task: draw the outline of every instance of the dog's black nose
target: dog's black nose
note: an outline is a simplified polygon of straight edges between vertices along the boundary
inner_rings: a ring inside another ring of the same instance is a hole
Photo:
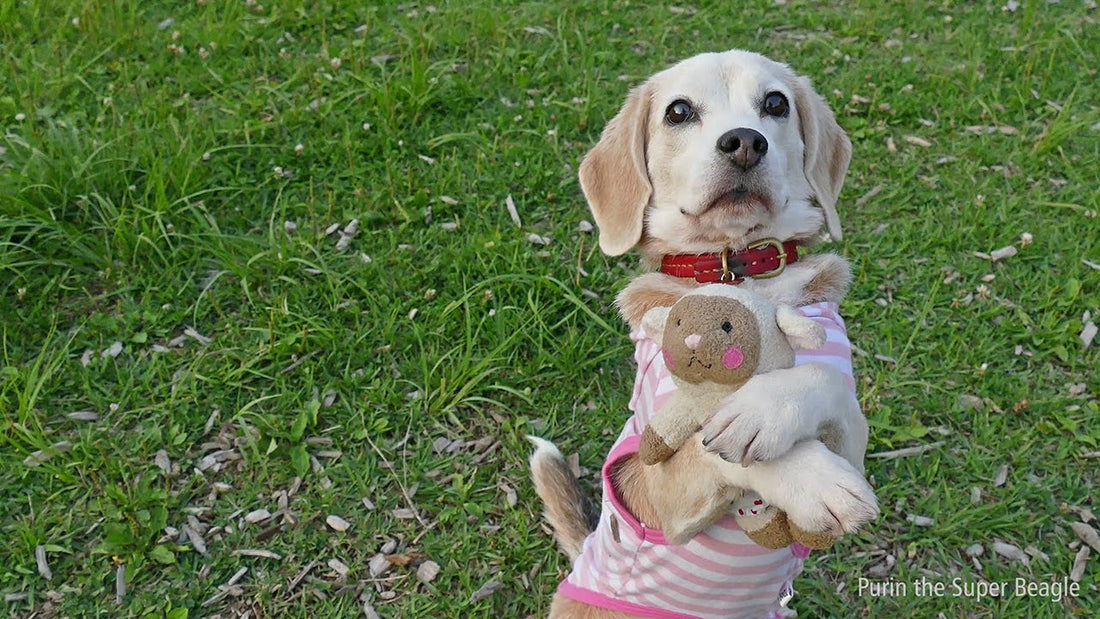
[[[768,143],[765,137],[758,131],[748,128],[738,128],[726,132],[719,137],[716,144],[717,149],[729,156],[733,163],[744,170],[748,170],[757,165],[766,153],[768,149]]]

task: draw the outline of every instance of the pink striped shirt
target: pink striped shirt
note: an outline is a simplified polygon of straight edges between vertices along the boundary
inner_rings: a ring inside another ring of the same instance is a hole
[[[626,510],[613,490],[608,473],[616,462],[637,452],[641,434],[652,415],[676,389],[656,341],[640,329],[632,334],[638,370],[630,408],[633,412],[604,464],[602,513],[596,531],[588,536],[570,574],[558,587],[561,595],[596,606],[644,617],[663,619],[698,619],[778,617],[780,609],[793,593],[792,580],[800,572],[809,549],[796,543],[788,548],[771,550],[752,543],[729,514],[681,546],[667,544],[661,531],[647,527]],[[821,349],[797,352],[795,365],[813,362],[829,365],[843,372],[855,397],[850,342],[835,303],[819,303],[798,308],[800,312],[825,328],[828,340]]]

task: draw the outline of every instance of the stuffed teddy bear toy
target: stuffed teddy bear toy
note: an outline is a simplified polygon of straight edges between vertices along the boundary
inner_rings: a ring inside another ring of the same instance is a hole
[[[774,304],[762,297],[739,287],[722,284],[712,284],[695,289],[671,306],[651,309],[643,316],[642,325],[645,332],[660,339],[663,358],[677,388],[649,422],[642,435],[639,456],[646,465],[654,465],[666,460],[716,412],[723,400],[756,374],[794,366],[795,349],[812,349],[824,346],[825,334],[822,327],[790,306]],[[733,507],[738,524],[755,543],[768,548],[783,548],[796,541],[816,550],[832,546],[833,538],[826,533],[814,534],[803,531],[787,520],[785,512],[767,504],[755,492],[747,492]]]

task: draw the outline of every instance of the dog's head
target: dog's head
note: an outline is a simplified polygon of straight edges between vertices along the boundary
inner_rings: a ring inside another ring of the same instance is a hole
[[[851,144],[823,99],[813,90],[808,80],[795,74],[790,68],[753,52],[735,51],[697,55],[654,75],[631,92],[619,113],[608,123],[598,144],[587,154],[580,167],[580,182],[599,229],[601,250],[617,256],[640,244],[645,255],[716,252],[726,247],[738,249],[759,238],[811,239],[825,223],[834,240],[842,236],[835,206],[851,155]]]

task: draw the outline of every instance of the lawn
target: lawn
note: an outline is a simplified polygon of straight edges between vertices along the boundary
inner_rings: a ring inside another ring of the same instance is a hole
[[[634,260],[601,255],[575,176],[577,164],[634,83],[685,55],[740,46],[769,54],[811,77],[853,139],[855,155],[840,203],[845,239],[828,247],[850,259],[857,277],[843,311],[856,347],[859,397],[871,425],[872,454],[930,445],[924,452],[867,461],[884,513],[864,531],[809,559],[794,605],[804,616],[1091,617],[1100,603],[1100,552],[1087,558],[1072,524],[1100,525],[1100,338],[1087,347],[1089,324],[1100,322],[1100,12],[1093,1],[955,2],[553,2],[150,1],[0,0],[0,591],[11,616],[540,617],[568,564],[552,545],[527,475],[528,432],[554,439],[591,479],[624,418],[632,381],[631,345],[610,301],[638,269]],[[1014,583],[1065,583],[1076,559],[1086,563],[1076,596],[1018,595]],[[978,597],[975,583],[1008,581],[1005,595]],[[944,584],[941,594],[917,595],[915,579]],[[874,595],[860,582],[894,586],[891,595]]]

